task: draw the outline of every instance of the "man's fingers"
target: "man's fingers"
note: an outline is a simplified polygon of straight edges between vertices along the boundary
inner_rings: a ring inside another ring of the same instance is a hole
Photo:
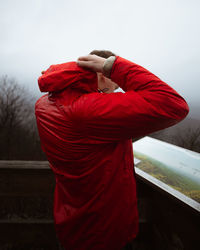
[[[88,56],[82,56],[78,58],[78,61],[86,61],[90,60],[90,57]]]
[[[78,66],[85,67],[91,67],[91,63],[87,61],[77,61]]]
[[[96,55],[86,55],[88,56],[83,56],[79,57],[77,61],[77,65],[81,67],[86,67],[96,72],[102,72],[103,64],[104,63],[106,59],[98,56]]]
[[[97,58],[101,58],[99,56],[95,55],[89,55],[91,54],[88,55],[79,57],[78,60],[83,61],[95,61],[99,59]]]

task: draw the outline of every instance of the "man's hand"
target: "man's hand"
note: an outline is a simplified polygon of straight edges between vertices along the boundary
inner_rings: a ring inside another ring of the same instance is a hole
[[[78,66],[83,67],[85,67],[92,70],[96,72],[101,72],[102,74],[103,70],[103,66],[106,59],[98,56],[96,55],[89,55],[85,56],[82,56],[78,58],[77,62]]]

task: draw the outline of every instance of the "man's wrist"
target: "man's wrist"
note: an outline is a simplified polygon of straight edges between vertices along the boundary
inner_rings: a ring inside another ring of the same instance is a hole
[[[115,56],[110,56],[110,57],[106,59],[103,65],[102,72],[105,77],[110,78],[110,75],[113,64],[116,58]]]

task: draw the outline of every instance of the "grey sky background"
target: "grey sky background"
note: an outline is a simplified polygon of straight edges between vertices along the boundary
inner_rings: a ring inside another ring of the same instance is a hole
[[[46,69],[52,64],[74,61],[80,56],[88,54],[92,49],[107,49],[148,69],[179,92],[186,100],[190,107],[190,116],[200,119],[200,93],[199,89],[200,79],[200,14],[200,0],[194,0],[110,0],[103,0],[99,1],[91,0],[59,0],[55,1],[51,0],[0,0],[1,13],[0,18],[0,75],[7,75],[15,78],[21,84],[26,86],[34,95],[41,96],[37,83],[41,71]]]

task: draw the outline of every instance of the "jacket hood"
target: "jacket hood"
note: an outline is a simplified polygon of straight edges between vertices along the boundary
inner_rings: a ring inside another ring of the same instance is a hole
[[[41,92],[53,92],[60,91],[66,88],[67,87],[80,90],[87,93],[88,92],[98,92],[98,89],[97,76],[96,72],[88,70],[78,66],[76,62],[67,62],[67,63],[52,65],[38,78],[38,84]]]

